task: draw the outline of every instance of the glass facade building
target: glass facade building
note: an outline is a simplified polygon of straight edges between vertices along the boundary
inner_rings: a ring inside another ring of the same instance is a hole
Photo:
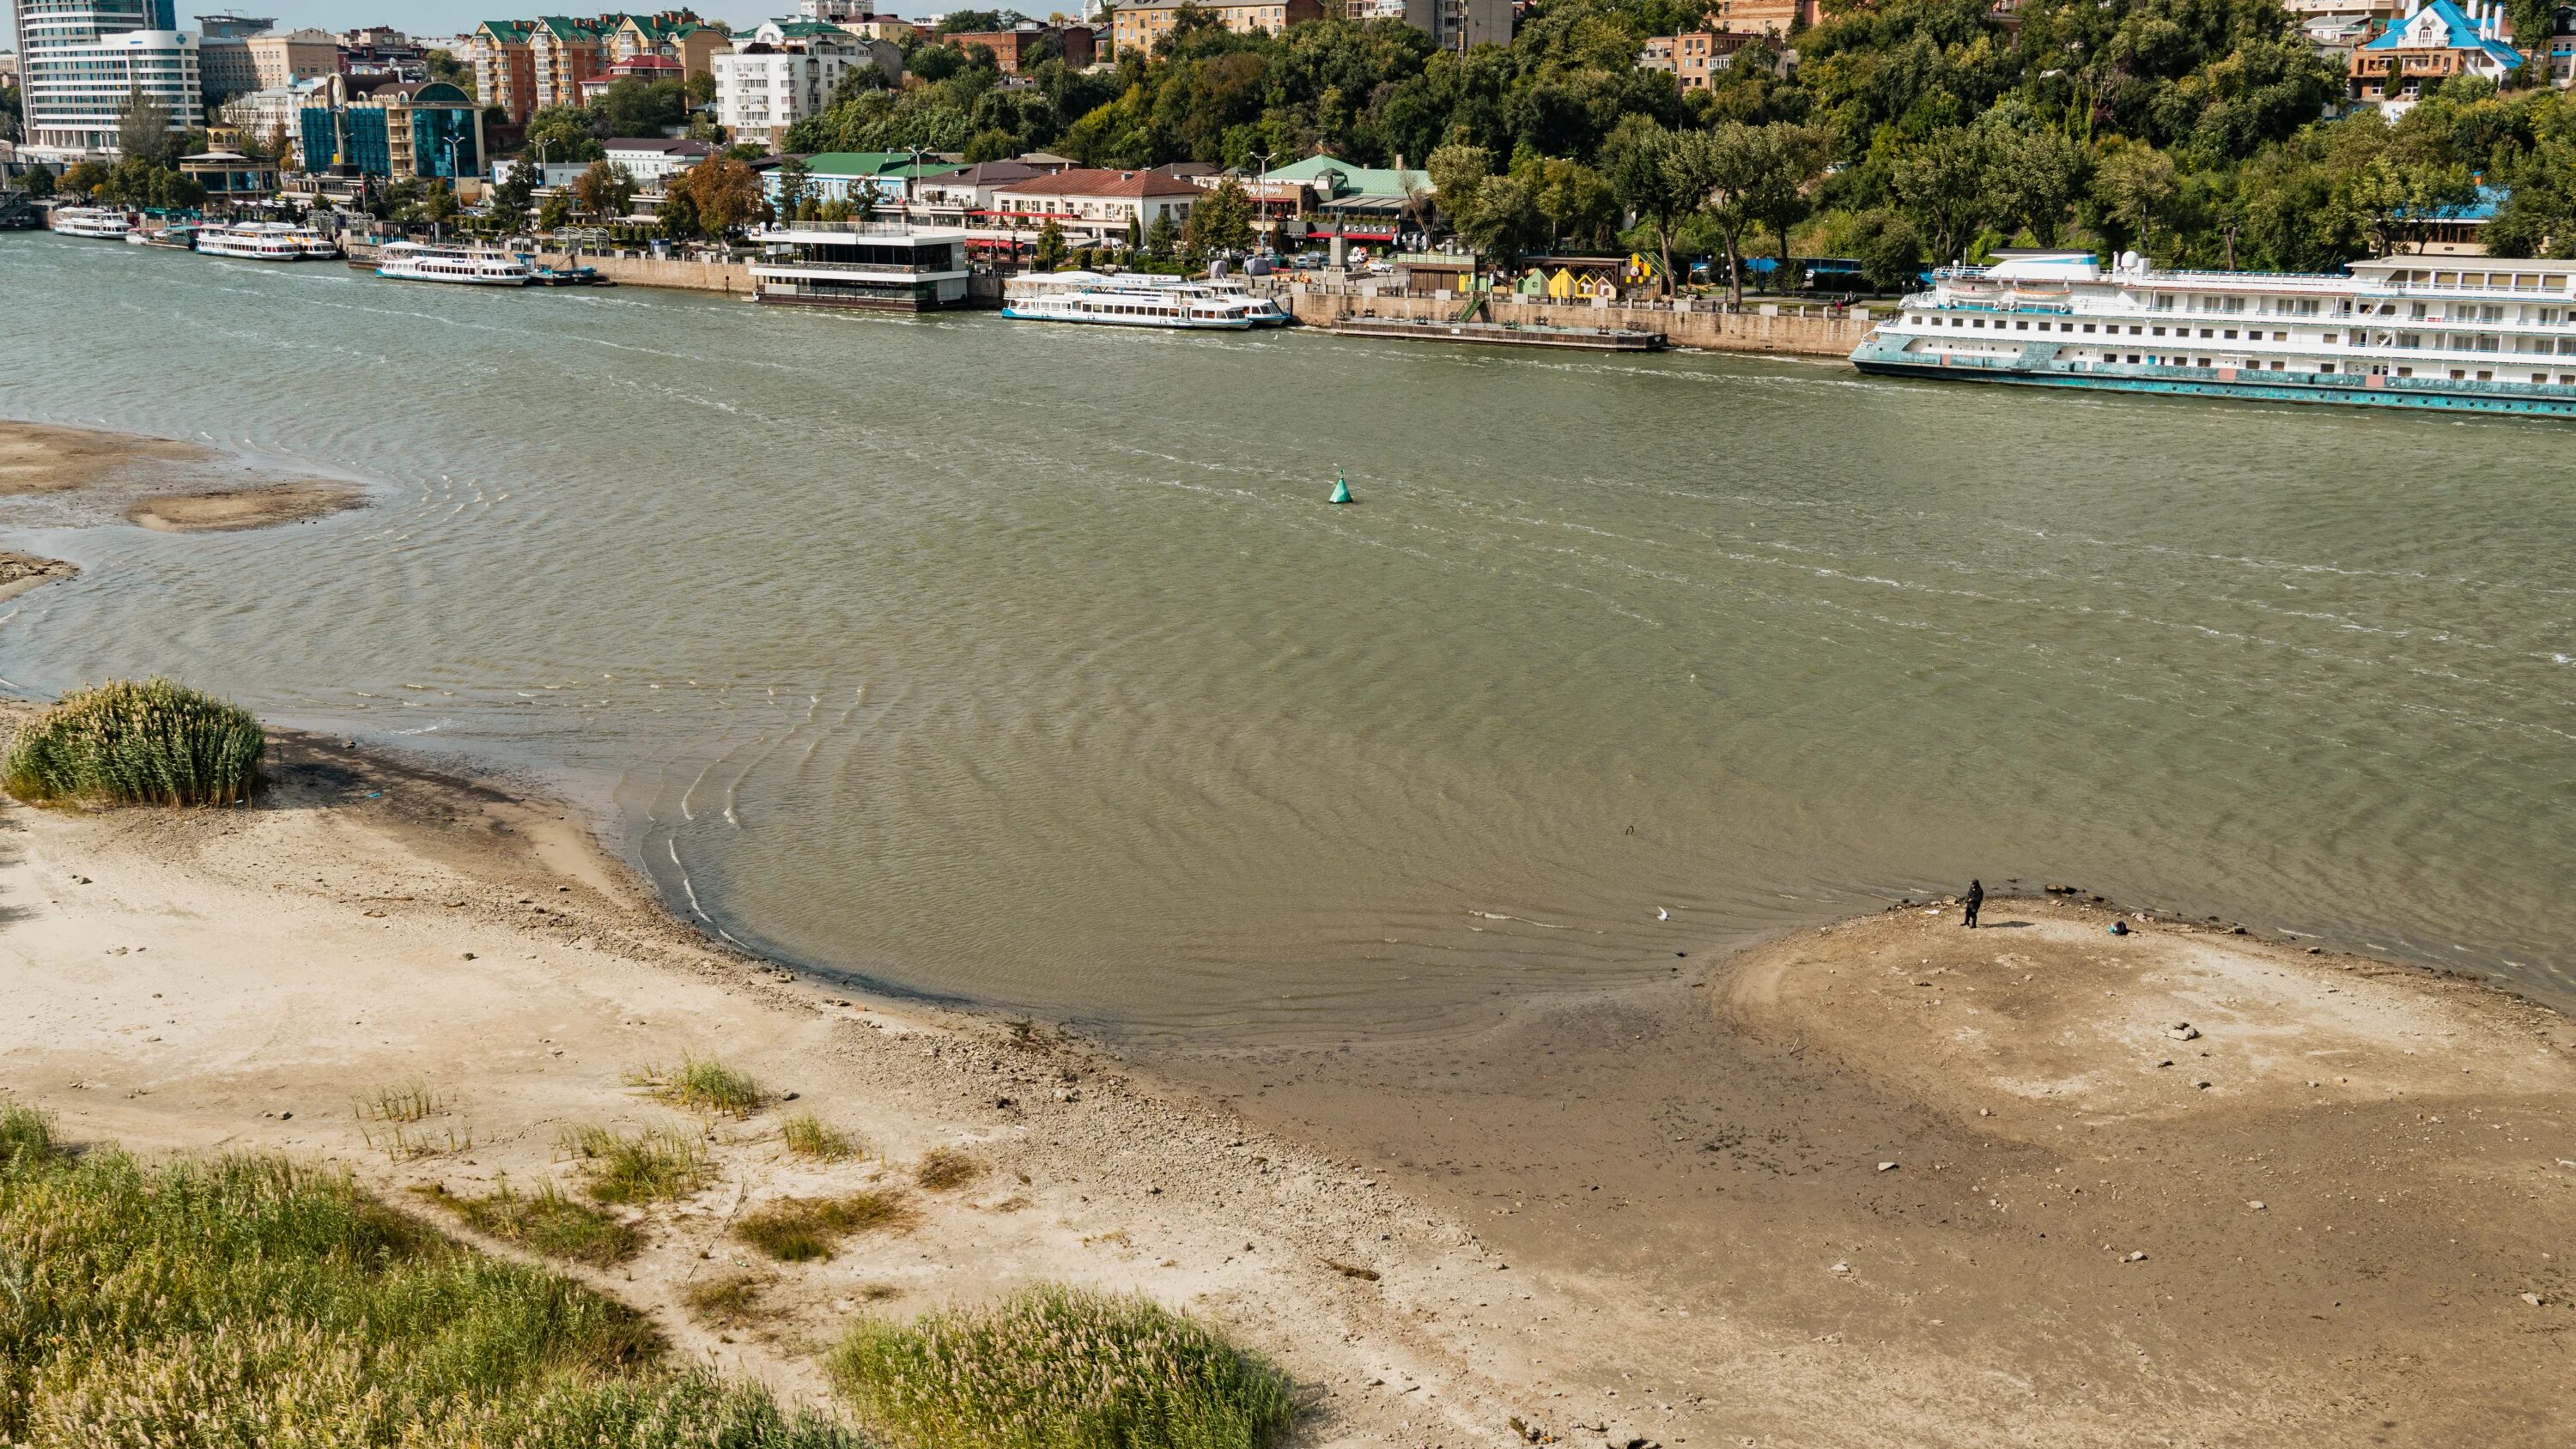
[[[329,88],[325,104],[305,108],[300,119],[306,169],[321,170],[336,165],[390,179],[473,176],[480,173],[483,157],[481,114],[471,97],[455,85],[433,81],[381,86],[366,95],[350,98],[340,82]]]

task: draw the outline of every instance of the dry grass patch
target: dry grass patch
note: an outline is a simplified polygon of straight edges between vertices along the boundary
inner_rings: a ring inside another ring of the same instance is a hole
[[[796,1155],[819,1161],[839,1161],[863,1155],[863,1148],[854,1138],[827,1125],[810,1111],[791,1116],[781,1123],[782,1143],[788,1151]]]
[[[588,1194],[597,1202],[640,1204],[686,1197],[703,1187],[712,1172],[698,1138],[664,1127],[623,1135],[593,1123],[565,1128],[558,1136],[558,1151],[579,1163],[586,1177]]]
[[[688,1285],[681,1294],[682,1302],[694,1318],[710,1327],[727,1328],[745,1327],[749,1322],[763,1290],[776,1280],[768,1275],[737,1272],[713,1277]]]
[[[987,1164],[962,1150],[940,1146],[925,1153],[916,1165],[914,1175],[916,1183],[926,1190],[945,1191],[965,1186],[981,1178],[988,1170]]]
[[[530,1196],[519,1193],[504,1180],[489,1195],[470,1197],[449,1193],[442,1183],[413,1189],[425,1201],[453,1213],[474,1230],[529,1249],[544,1256],[603,1267],[623,1261],[639,1251],[642,1239],[634,1227],[597,1208],[569,1199],[551,1182]]]
[[[934,1311],[906,1325],[864,1320],[828,1361],[827,1372],[868,1428],[901,1445],[1003,1449],[1259,1449],[1285,1432],[1294,1414],[1288,1378],[1264,1360],[1235,1348],[1210,1327],[1139,1296],[1113,1296],[1043,1285],[987,1308]]]
[[[649,1065],[626,1074],[626,1084],[645,1088],[668,1105],[695,1111],[746,1118],[768,1104],[771,1095],[753,1078],[714,1059],[686,1055],[678,1069]]]
[[[906,1231],[917,1225],[921,1216],[899,1192],[866,1191],[836,1198],[785,1198],[766,1203],[737,1221],[735,1235],[778,1261],[797,1262],[827,1258],[843,1237],[873,1230]]]

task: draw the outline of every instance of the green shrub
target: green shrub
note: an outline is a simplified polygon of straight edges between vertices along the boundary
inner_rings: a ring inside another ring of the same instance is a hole
[[[1052,1286],[1028,1290],[988,1309],[933,1312],[907,1326],[864,1320],[829,1359],[828,1373],[868,1425],[905,1444],[944,1449],[1255,1449],[1284,1432],[1293,1415],[1288,1380],[1267,1362],[1234,1348],[1210,1328],[1138,1296],[1111,1296]]]
[[[719,1444],[754,1449],[859,1449],[864,1441],[823,1420],[790,1416],[758,1387],[664,1366],[659,1335],[635,1312],[550,1272],[473,1253],[364,1194],[348,1176],[254,1155],[146,1166],[110,1147],[76,1155],[53,1150],[42,1117],[7,1107],[0,1125],[0,1442],[32,1449],[384,1449],[478,1443],[497,1449],[662,1449]]]
[[[533,1195],[522,1195],[504,1181],[492,1193],[479,1197],[452,1195],[439,1186],[416,1190],[424,1200],[452,1212],[474,1229],[546,1256],[606,1267],[632,1256],[641,1246],[641,1236],[632,1226],[592,1206],[567,1199],[553,1183],[546,1183]]]
[[[244,801],[257,789],[264,738],[258,722],[248,712],[172,682],[156,679],[143,683],[120,681],[69,694],[18,733],[0,759],[0,784],[28,803],[219,805]]]
[[[836,1198],[785,1198],[772,1201],[744,1216],[735,1227],[736,1235],[777,1260],[793,1262],[826,1258],[844,1235],[882,1228],[901,1230],[917,1225],[920,1216],[899,1192],[867,1191]]]

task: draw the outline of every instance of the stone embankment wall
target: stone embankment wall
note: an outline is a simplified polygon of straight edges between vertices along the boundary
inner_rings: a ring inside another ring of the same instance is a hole
[[[541,251],[536,258],[541,264],[559,267],[590,265],[603,276],[622,285],[704,290],[748,296],[753,287],[746,264],[705,261],[625,257],[605,254],[572,255]]]
[[[1846,358],[1867,335],[1872,322],[1858,314],[1834,316],[1821,307],[1751,305],[1731,312],[1711,303],[1686,307],[1596,305],[1589,303],[1553,303],[1494,297],[1479,316],[1493,321],[1590,328],[1607,327],[1662,333],[1670,345],[1718,350]],[[1455,318],[1467,304],[1455,296],[1369,295],[1357,289],[1290,286],[1280,298],[1300,322],[1323,326],[1341,317],[1366,313],[1389,318]]]

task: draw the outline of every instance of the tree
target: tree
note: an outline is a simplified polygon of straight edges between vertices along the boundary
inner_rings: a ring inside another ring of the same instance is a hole
[[[451,50],[435,48],[426,52],[423,58],[424,68],[429,79],[453,85],[464,91],[469,97],[477,97],[474,67],[470,62],[459,60]]]
[[[521,160],[508,165],[494,187],[486,212],[503,234],[515,233],[524,227],[528,219],[538,178],[537,168]]]
[[[666,187],[666,191],[686,191],[700,227],[708,235],[720,240],[729,239],[767,206],[760,177],[746,162],[728,156],[709,159],[683,173]]]
[[[1239,180],[1229,177],[1210,193],[1194,202],[1187,228],[1189,249],[1201,255],[1244,251],[1251,245],[1254,233],[1252,200]]]
[[[1052,272],[1062,266],[1066,257],[1066,240],[1062,226],[1051,216],[1043,225],[1035,244],[1033,266],[1039,272]]]
[[[1864,281],[1876,292],[1904,291],[1915,283],[1921,269],[1921,239],[1911,220],[1892,209],[1878,208],[1857,217],[1849,244],[1862,269]]]
[[[1994,131],[1987,156],[1985,209],[2012,230],[2027,229],[2040,247],[2054,247],[2067,208],[2077,193],[2082,159],[2074,143],[2053,129],[2024,132]]]
[[[1146,228],[1144,241],[1147,256],[1157,261],[1168,261],[1173,257],[1180,233],[1167,211],[1158,213]]]
[[[157,163],[171,160],[174,138],[172,114],[166,105],[137,87],[130,94],[119,116],[119,151],[123,157]]]
[[[792,154],[780,163],[776,170],[778,186],[776,205],[782,215],[794,216],[812,194],[810,182],[812,172],[806,162]]]
[[[110,169],[105,163],[92,159],[85,159],[71,165],[62,175],[59,189],[76,197],[89,197],[107,184],[111,175]]]
[[[576,179],[571,188],[574,199],[583,211],[595,219],[613,219],[626,216],[637,185],[624,166],[596,160]]]
[[[55,175],[48,167],[34,166],[21,179],[21,186],[30,197],[41,198],[51,196],[55,189]]]
[[[1748,160],[1746,187],[1741,205],[1746,218],[1770,229],[1774,236],[1780,281],[1785,285],[1789,273],[1789,230],[1814,209],[1808,190],[1832,161],[1834,142],[1829,131],[1783,121],[1751,129],[1756,143]]]
[[[538,110],[529,117],[525,134],[527,152],[550,164],[601,160],[606,154],[594,128],[591,113],[579,106],[557,105]]]
[[[1549,158],[1536,162],[1531,169],[1535,205],[1550,239],[1571,238],[1578,247],[1598,249],[1606,242],[1618,222],[1617,199],[1607,179],[1600,171],[1572,160]]]
[[[2155,223],[2173,200],[2179,189],[2175,164],[2169,155],[2141,142],[2119,146],[2103,158],[2096,170],[2095,190],[2108,214],[2137,236],[2139,251],[2151,251]]]
[[[538,211],[538,226],[541,231],[551,234],[560,231],[571,222],[573,211],[573,200],[567,192],[559,190],[545,198]]]
[[[657,212],[657,221],[663,235],[670,240],[678,241],[691,239],[701,235],[702,231],[694,199],[685,187],[675,185],[666,189],[665,197]]]
[[[1633,114],[1622,119],[1605,142],[1601,152],[1602,168],[1616,197],[1627,210],[1652,229],[1661,262],[1660,285],[1668,297],[1673,291],[1673,239],[1683,219],[1696,208],[1701,192],[1685,188],[1671,163],[1674,151],[1673,135],[1649,115]]]
[[[1982,227],[1994,191],[1987,182],[1988,137],[1972,128],[1954,127],[1941,130],[1897,159],[1891,172],[1891,189],[1910,214],[1938,265],[1961,261],[1967,245]]]

